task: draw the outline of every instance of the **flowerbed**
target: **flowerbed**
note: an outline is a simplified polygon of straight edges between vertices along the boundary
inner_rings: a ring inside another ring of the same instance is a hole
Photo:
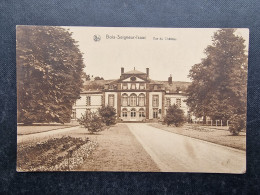
[[[90,154],[94,150],[97,145],[97,143],[89,140],[89,138],[84,139],[80,138],[76,138],[68,136],[64,137],[58,138],[53,138],[43,142],[32,143],[28,144],[22,144],[18,145],[17,156],[17,171],[69,171],[74,169],[79,166],[83,164],[83,162]]]

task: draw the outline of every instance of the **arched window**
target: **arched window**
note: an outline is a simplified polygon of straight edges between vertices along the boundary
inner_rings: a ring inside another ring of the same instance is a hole
[[[122,97],[122,106],[127,106],[128,104],[128,95],[127,94],[123,94]]]
[[[137,95],[135,94],[131,94],[130,97],[130,106],[136,106],[137,100]]]
[[[127,116],[127,109],[125,107],[122,111],[122,117],[126,118]]]
[[[139,117],[145,117],[145,113],[143,108],[139,109]]]
[[[145,106],[145,95],[142,93],[138,96],[139,100],[139,106]]]
[[[136,111],[133,107],[133,109],[131,109],[131,117],[136,117]]]

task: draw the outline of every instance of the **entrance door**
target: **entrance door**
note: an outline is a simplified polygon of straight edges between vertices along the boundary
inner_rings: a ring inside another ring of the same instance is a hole
[[[136,111],[133,107],[133,109],[131,109],[130,116],[130,121],[136,121]]]

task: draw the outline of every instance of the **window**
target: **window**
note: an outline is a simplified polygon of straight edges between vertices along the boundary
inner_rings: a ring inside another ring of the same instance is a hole
[[[136,89],[136,84],[134,83],[131,84],[131,89]]]
[[[144,94],[140,94],[139,97],[139,106],[144,106],[145,104],[145,95]]]
[[[112,89],[110,90],[114,89],[114,86],[113,85],[109,85],[109,89]]]
[[[137,101],[137,97],[136,94],[131,94],[130,99],[130,106],[136,106]]]
[[[72,110],[72,119],[76,119],[76,110]]]
[[[153,109],[153,118],[158,118],[158,109]]]
[[[139,89],[141,90],[145,89],[145,84],[144,83],[140,83],[140,85]]]
[[[136,110],[135,109],[131,109],[131,117],[136,117]]]
[[[179,107],[181,107],[181,100],[182,99],[178,98],[176,100],[176,105]]]
[[[153,100],[151,101],[153,101],[152,105],[154,106],[152,107],[158,107],[159,105],[159,95],[153,95]]]
[[[136,81],[136,77],[131,77],[130,80],[132,81]]]
[[[123,94],[122,97],[122,106],[127,106],[128,104],[128,95],[127,94]]]
[[[127,83],[123,83],[122,85],[122,89],[126,90],[127,89],[128,89]]]
[[[139,109],[139,117],[145,117],[145,114],[144,109],[140,108],[142,109]]]
[[[122,112],[122,117],[126,118],[127,116],[127,109],[123,109]]]
[[[86,105],[89,106],[91,105],[91,96],[86,96]]]
[[[171,105],[171,99],[170,98],[166,98],[166,107],[172,106]]]
[[[109,95],[108,98],[108,105],[112,107],[114,107],[114,95]]]

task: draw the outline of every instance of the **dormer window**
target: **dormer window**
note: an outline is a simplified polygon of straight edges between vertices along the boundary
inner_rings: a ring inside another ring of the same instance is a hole
[[[122,88],[123,89],[125,90],[128,89],[127,83],[123,83]]]
[[[140,83],[140,90],[146,89],[145,88],[145,84],[144,83]]]
[[[131,89],[136,89],[136,84],[134,83],[131,84]]]

